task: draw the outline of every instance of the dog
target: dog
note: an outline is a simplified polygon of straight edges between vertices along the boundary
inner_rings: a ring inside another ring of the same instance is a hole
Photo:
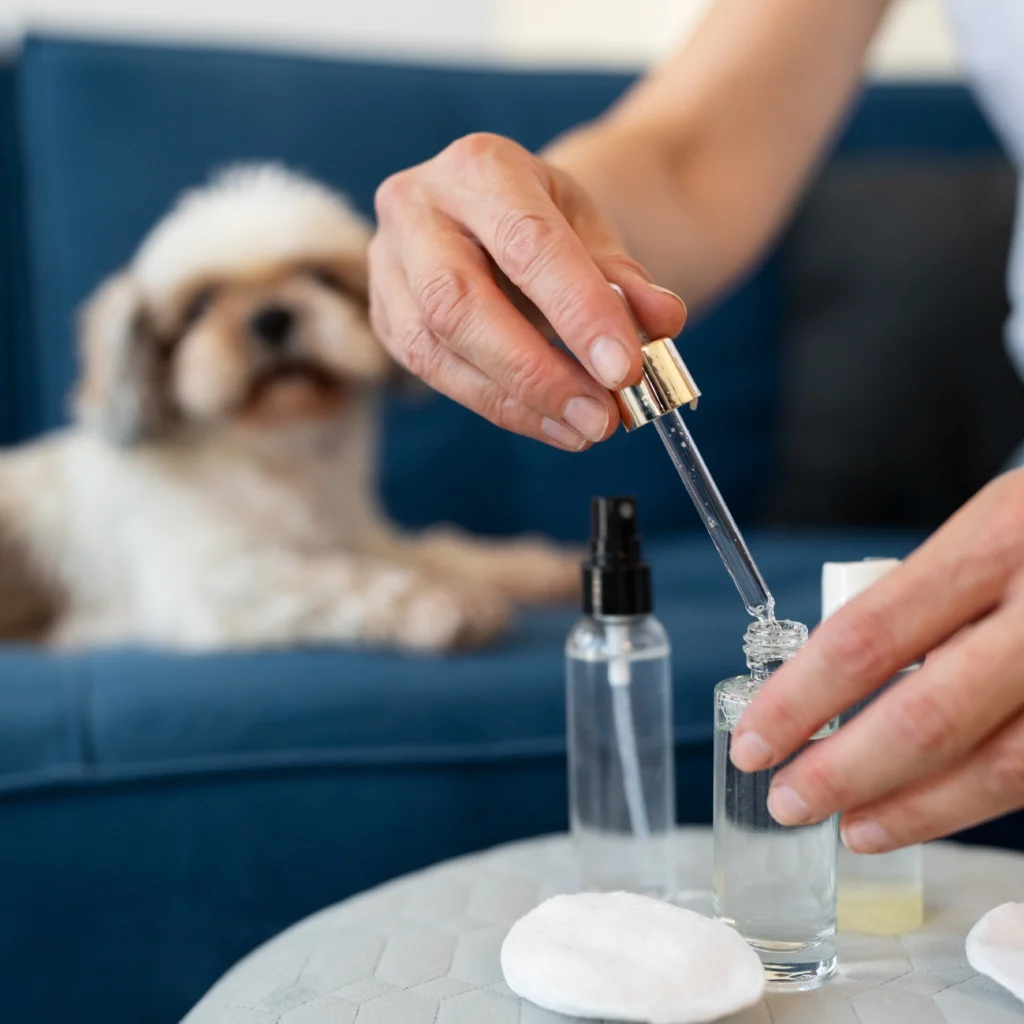
[[[144,240],[129,264],[102,284],[79,315],[82,377],[75,389],[73,426],[0,455],[0,636],[36,638],[62,648],[130,644],[194,651],[336,642],[435,653],[494,640],[508,623],[513,603],[567,600],[579,589],[576,556],[539,539],[485,540],[442,527],[409,535],[388,522],[375,495],[376,398],[396,370],[368,324],[367,250],[371,231],[341,196],[310,179],[273,164],[230,168],[184,196]]]

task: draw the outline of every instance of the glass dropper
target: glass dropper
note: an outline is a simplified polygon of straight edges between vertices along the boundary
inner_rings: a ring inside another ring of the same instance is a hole
[[[680,411],[676,409],[655,419],[654,424],[674,465],[703,521],[713,542],[740,594],[748,613],[759,621],[774,619],[774,600],[733,517],[694,442]]]
[[[652,420],[750,615],[761,621],[774,620],[774,601],[740,531],[695,444],[681,413],[682,406],[696,407],[700,391],[670,338],[650,340],[634,318],[634,325],[642,343],[643,369],[641,381],[616,393],[624,425],[628,432]],[[632,313],[621,287],[613,286],[632,317]]]

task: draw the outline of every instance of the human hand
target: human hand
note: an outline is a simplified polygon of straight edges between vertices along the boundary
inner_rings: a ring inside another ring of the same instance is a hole
[[[400,363],[434,387],[500,426],[574,452],[612,435],[618,423],[617,408],[609,391],[637,381],[640,371],[639,341],[629,314],[608,284],[620,284],[637,319],[653,337],[674,336],[682,329],[686,308],[677,296],[654,285],[643,267],[627,254],[614,229],[571,176],[500,135],[476,134],[458,140],[433,159],[386,179],[376,194],[378,228],[370,248],[371,320],[376,334]],[[544,337],[547,324],[579,362]]]
[[[781,763],[837,714],[876,690],[900,669],[927,655],[924,665],[895,684],[833,735],[818,741],[775,776],[769,795],[769,811],[784,826],[814,822],[843,810],[842,839],[854,852],[877,853],[938,837],[1024,806],[1024,469],[1000,477],[980,492],[898,568],[832,616],[813,633],[803,650],[768,680],[735,729],[731,757],[740,770],[756,771]]]

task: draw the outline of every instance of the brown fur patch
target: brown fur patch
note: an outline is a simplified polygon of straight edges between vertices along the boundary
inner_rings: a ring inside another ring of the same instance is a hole
[[[74,393],[74,407],[80,418],[93,425],[116,443],[131,444],[161,435],[173,417],[164,377],[163,348],[134,283],[126,272],[106,280],[79,315],[80,350],[84,373]]]
[[[21,548],[13,540],[0,535],[0,638],[8,640],[42,640],[59,612],[59,603],[53,591],[34,570]]]

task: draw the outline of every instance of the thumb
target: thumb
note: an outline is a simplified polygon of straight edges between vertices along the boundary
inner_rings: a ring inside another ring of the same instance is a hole
[[[639,264],[626,256],[609,259],[597,258],[596,262],[610,283],[618,285],[623,291],[626,301],[635,319],[650,338],[676,337],[682,330],[687,318],[687,310],[684,302],[677,294],[653,283],[649,275]]]

